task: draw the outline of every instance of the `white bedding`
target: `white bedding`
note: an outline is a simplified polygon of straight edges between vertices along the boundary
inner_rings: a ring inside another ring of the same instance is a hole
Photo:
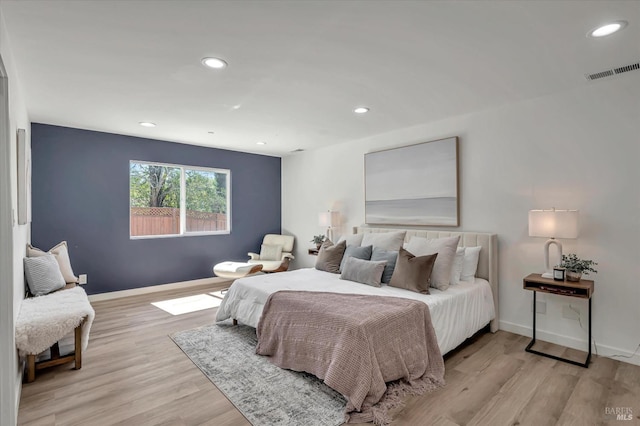
[[[270,294],[280,290],[319,291],[400,297],[423,301],[429,306],[433,325],[442,354],[449,352],[490,322],[495,316],[494,302],[489,283],[485,279],[475,278],[475,282],[462,282],[443,292],[430,287],[430,296],[384,285],[379,288],[340,279],[338,275],[309,268],[280,273],[252,276],[236,280],[229,289],[217,312],[216,320],[221,321],[231,318],[256,328],[265,303]]]

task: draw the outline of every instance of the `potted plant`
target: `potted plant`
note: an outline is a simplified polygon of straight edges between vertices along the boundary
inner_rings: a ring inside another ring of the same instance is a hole
[[[318,235],[315,235],[311,241],[311,242],[315,243],[317,249],[320,250],[321,247],[323,242],[325,241],[325,236],[322,234]]]
[[[570,254],[566,255],[562,255],[562,263],[558,266],[565,268],[567,273],[566,277],[568,281],[580,281],[582,274],[589,275],[590,272],[597,273],[597,271],[592,267],[598,264],[591,260],[585,260],[578,258],[576,254]]]

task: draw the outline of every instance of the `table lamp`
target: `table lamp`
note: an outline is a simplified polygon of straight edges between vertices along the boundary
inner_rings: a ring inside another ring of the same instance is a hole
[[[333,212],[329,210],[330,211],[319,213],[318,218],[318,222],[319,226],[327,228],[327,238],[331,240],[333,239],[332,232],[332,228],[337,225],[337,212]]]
[[[578,210],[560,210],[553,209],[549,210],[533,210],[529,211],[529,236],[534,237],[542,237],[549,238],[546,242],[544,247],[545,263],[545,271],[541,276],[545,278],[553,278],[552,267],[549,263],[549,246],[554,243],[557,247],[558,257],[557,263],[552,266],[559,265],[562,261],[562,245],[556,238],[576,239],[578,235]]]

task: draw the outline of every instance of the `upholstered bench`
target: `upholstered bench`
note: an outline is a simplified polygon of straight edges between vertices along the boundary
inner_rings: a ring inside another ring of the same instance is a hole
[[[235,279],[260,272],[262,269],[262,264],[254,264],[239,262],[226,261],[217,264],[214,266],[213,271],[215,275],[222,278]]]
[[[27,356],[27,382],[32,382],[35,378],[35,371],[73,361],[75,369],[80,369],[82,365],[82,352],[87,347],[91,325],[95,317],[95,313],[84,290],[80,287],[74,285],[67,289],[60,290],[46,295],[23,299],[16,321],[16,346],[21,356]],[[74,351],[66,356],[61,356],[58,342],[74,331]],[[36,356],[50,349],[50,359],[36,362]]]

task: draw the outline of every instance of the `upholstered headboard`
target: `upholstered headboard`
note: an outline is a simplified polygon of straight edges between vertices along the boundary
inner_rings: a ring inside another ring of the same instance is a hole
[[[486,279],[489,283],[492,290],[495,308],[495,318],[491,323],[490,328],[492,332],[498,331],[499,317],[498,266],[498,248],[497,235],[488,233],[464,232],[455,232],[434,230],[420,229],[381,228],[366,226],[353,227],[353,233],[376,233],[406,231],[405,243],[415,236],[431,239],[455,236],[460,236],[459,247],[468,247],[481,246],[479,261],[476,275],[480,278]]]

